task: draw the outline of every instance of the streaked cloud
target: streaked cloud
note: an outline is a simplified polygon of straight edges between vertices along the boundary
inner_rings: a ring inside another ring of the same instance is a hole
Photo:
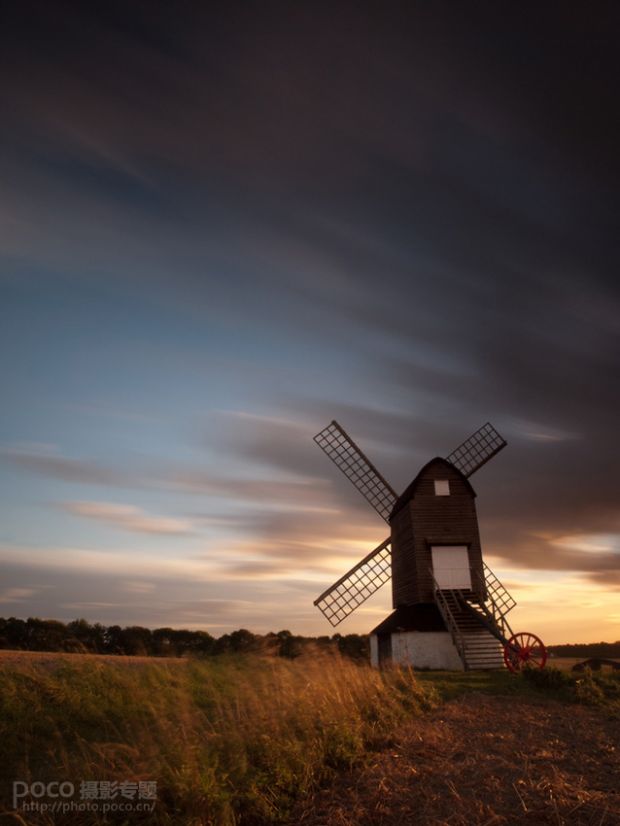
[[[583,438],[582,434],[568,431],[555,427],[538,423],[517,420],[513,422],[509,422],[510,428],[520,435],[527,439],[537,442],[560,442]]]
[[[304,475],[303,465],[293,474],[293,463],[289,462],[289,473],[280,479],[262,475],[249,476],[247,472],[236,477],[222,475],[219,461],[216,471],[211,471],[177,462],[163,462],[155,457],[147,461],[134,461],[132,466],[106,466],[95,459],[79,459],[63,455],[59,447],[33,444],[26,446],[5,446],[0,449],[0,457],[21,469],[43,477],[71,483],[124,488],[168,490],[224,498],[232,497],[242,501],[275,503],[282,504],[286,502],[294,503],[298,506],[322,508],[329,485],[324,479],[310,478]]]
[[[86,578],[99,575],[114,575],[122,578],[123,583],[127,581],[138,581],[148,571],[149,579],[156,582],[163,580],[194,579],[203,583],[213,578],[213,569],[202,560],[196,560],[171,556],[154,556],[151,550],[137,547],[112,547],[101,549],[96,549],[86,546],[79,547],[61,546],[30,546],[3,544],[0,547],[0,560],[5,567],[14,563],[30,571],[41,572],[42,577],[49,571],[72,571]]]
[[[606,555],[614,551],[618,556],[618,563],[620,569],[620,534],[596,534],[594,535],[585,535],[563,536],[552,539],[551,544],[558,547],[590,553]]]
[[[614,221],[620,170],[613,76],[618,46],[605,11],[560,15],[540,8],[534,33],[526,15],[490,8],[483,14],[410,4],[371,15],[358,3],[324,9],[316,3],[213,13],[207,5],[126,4],[119,16],[82,4],[72,12],[70,31],[52,5],[22,0],[3,17],[5,76],[0,161],[3,195],[0,226],[0,378],[3,394],[0,519],[4,570],[19,562],[6,589],[39,588],[20,607],[50,613],[80,611],[105,620],[261,626],[282,613],[293,630],[328,630],[310,604],[315,595],[384,538],[387,528],[312,442],[313,434],[337,417],[396,489],[403,490],[427,459],[448,453],[488,419],[507,437],[509,447],[473,478],[485,557],[507,575],[540,626],[568,634],[543,605],[558,586],[564,617],[593,635],[611,612],[605,590],[617,598],[620,483],[618,479],[619,337],[618,249]],[[345,627],[366,630],[376,611],[389,610],[389,588]]]
[[[0,546],[0,562],[5,582],[10,588],[38,576],[47,583],[33,601],[7,610],[33,616],[36,603],[36,615],[66,621],[81,616],[108,624],[205,628],[216,635],[244,626],[262,633],[290,626],[288,600],[293,599],[296,607],[298,633],[311,633],[317,618],[312,603],[316,583],[294,579],[279,581],[268,579],[257,581],[237,581],[229,588],[229,578],[214,576],[204,561],[194,563],[176,558],[158,560],[151,554],[128,547],[121,552],[111,549],[96,553],[90,549],[15,547]],[[153,584],[152,591],[126,591],[125,587],[132,581]]]
[[[150,534],[179,535],[194,533],[195,527],[189,520],[152,515],[135,506],[105,502],[85,501],[63,502],[61,507],[69,513],[79,516],[97,520],[128,531]]]
[[[128,593],[139,594],[148,594],[153,592],[157,587],[155,583],[146,581],[131,580],[123,583],[123,590]]]
[[[17,447],[5,446],[0,451],[0,456],[22,469],[33,473],[67,482],[76,482],[86,484],[109,486],[125,486],[130,482],[126,474],[103,466],[97,462],[89,459],[70,458],[62,455],[57,447],[35,444]]]
[[[7,604],[20,603],[27,601],[37,593],[37,589],[20,587],[10,587],[12,588],[7,588],[0,592],[0,604]]]

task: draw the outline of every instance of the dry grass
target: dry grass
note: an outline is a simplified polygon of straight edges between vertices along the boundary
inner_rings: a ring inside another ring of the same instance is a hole
[[[369,751],[380,749],[403,721],[432,704],[433,690],[420,684],[411,673],[396,671],[384,675],[335,656],[314,655],[291,661],[270,657],[219,658],[198,662],[163,662],[151,660],[130,669],[124,660],[75,656],[36,660],[20,657],[0,663],[0,764],[2,775],[2,797],[7,817],[12,781],[70,781],[78,787],[81,780],[156,780],[158,785],[158,805],[148,822],[166,824],[257,824],[285,822],[296,800],[312,792],[338,772],[352,768]],[[43,824],[63,822],[51,816],[20,813],[24,823]],[[79,824],[110,822],[96,816],[74,814],[64,822]]]
[[[390,826],[415,824],[421,826],[499,826],[503,824],[617,826],[620,822],[620,720],[608,718],[601,710],[536,699],[486,696],[476,693],[449,702],[432,713],[412,721],[400,731],[394,746],[380,754],[365,770],[349,772],[298,810],[291,823],[307,826]]]
[[[54,667],[63,662],[72,663],[90,661],[106,663],[131,665],[152,664],[155,660],[150,656],[124,656],[104,654],[34,651],[10,650],[0,649],[0,667],[8,665],[22,667],[26,665],[43,665]],[[166,664],[183,664],[187,662],[187,658],[173,657],[158,657],[156,662]]]
[[[0,657],[0,778],[5,822],[48,826],[53,823],[90,824],[143,822],[195,826],[238,826],[283,823],[316,826],[496,826],[503,824],[620,826],[620,679],[545,670],[524,679],[505,673],[419,673],[396,670],[380,673],[335,656],[310,653],[292,662],[272,657],[221,657],[200,661],[20,654]],[[156,780],[159,798],[154,814],[110,820],[90,813],[66,817],[19,813],[20,819],[9,811],[10,787],[14,779],[29,781],[80,780]]]

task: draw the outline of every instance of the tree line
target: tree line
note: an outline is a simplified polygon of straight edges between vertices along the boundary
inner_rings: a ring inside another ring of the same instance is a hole
[[[21,619],[0,617],[0,649],[37,651],[180,657],[189,655],[202,656],[213,656],[225,653],[246,653],[260,650],[291,658],[298,656],[310,644],[328,647],[354,659],[366,660],[370,657],[368,636],[355,634],[309,637],[295,635],[287,630],[261,635],[255,634],[246,629],[240,629],[216,638],[207,632],[167,628],[150,629],[140,626],[128,626],[93,624],[84,619],[77,619],[65,624],[60,621],[35,618]],[[548,646],[552,656],[582,658],[620,658],[620,641],[583,644],[571,644]]]
[[[549,646],[549,650],[552,655],[557,657],[586,658],[598,658],[611,659],[620,657],[620,640],[614,643],[610,642],[602,642],[583,644],[566,644]]]
[[[302,653],[304,647],[312,643],[338,650],[344,655],[357,659],[368,659],[369,645],[367,636],[355,634],[309,637],[294,635],[288,630],[259,635],[242,628],[216,638],[207,632],[167,628],[150,629],[140,626],[107,626],[100,623],[91,624],[86,619],[77,619],[65,624],[60,621],[35,618],[21,619],[0,617],[0,649],[36,651],[177,657],[190,655],[201,656],[213,656],[226,653],[246,653],[254,651],[269,651],[280,656],[293,658]]]

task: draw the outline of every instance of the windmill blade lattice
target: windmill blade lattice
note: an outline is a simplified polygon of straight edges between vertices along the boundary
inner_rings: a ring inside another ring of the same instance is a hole
[[[397,499],[396,493],[361,450],[336,421],[332,421],[328,426],[315,436],[314,440],[319,446],[361,493],[385,521],[388,521],[391,512]]]
[[[503,438],[490,423],[486,423],[466,440],[445,459],[462,472],[465,477],[470,476],[506,446],[507,442]]]
[[[389,580],[391,575],[391,550],[389,537],[316,599],[314,603],[333,626],[337,625]]]

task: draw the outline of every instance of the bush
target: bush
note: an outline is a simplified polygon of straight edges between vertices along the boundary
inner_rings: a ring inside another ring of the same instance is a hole
[[[589,705],[600,705],[605,699],[605,694],[600,683],[603,681],[594,678],[590,669],[586,669],[583,676],[575,681],[575,697],[578,702]]]
[[[555,694],[556,698],[588,705],[603,706],[613,713],[620,713],[620,674],[601,675],[595,674],[588,668],[579,676],[565,672],[555,668],[546,668],[542,669],[527,669],[522,672],[524,680],[537,689]]]
[[[522,671],[523,678],[528,682],[537,688],[545,690],[546,689],[554,691],[566,688],[572,685],[574,681],[569,674],[554,667],[548,667],[544,668],[527,668]]]

